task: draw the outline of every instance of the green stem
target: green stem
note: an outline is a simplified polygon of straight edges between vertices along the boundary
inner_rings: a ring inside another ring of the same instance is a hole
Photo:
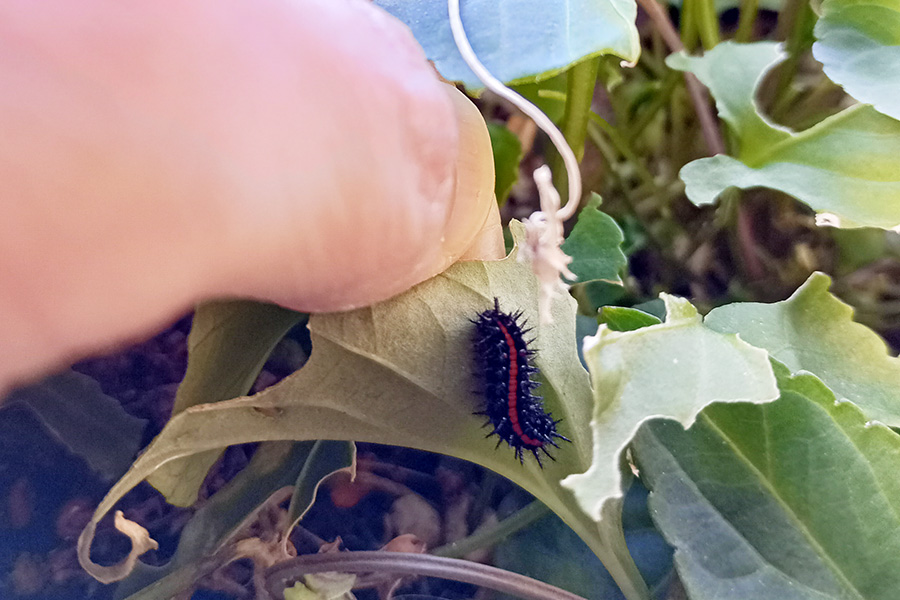
[[[759,5],[759,0],[742,0],[740,7],[740,15],[738,27],[735,36],[735,41],[742,43],[746,43],[751,41],[753,35],[755,23],[758,15]]]
[[[680,33],[681,42],[687,52],[691,52],[696,47],[699,37],[695,6],[694,0],[682,0],[680,20],[681,24]],[[670,49],[673,44],[669,43]]]
[[[699,28],[699,36],[704,49],[709,50],[716,46],[720,41],[718,18],[715,8],[713,0],[688,0],[695,4],[694,9],[696,15]]]
[[[621,499],[611,504],[607,504],[604,509],[601,521],[595,525],[598,529],[602,541],[601,546],[592,548],[620,589],[624,597],[629,600],[650,600],[650,592],[632,557],[627,548],[622,523]]]
[[[474,551],[487,547],[491,547],[506,539],[511,535],[527,527],[549,513],[550,509],[540,501],[535,500],[511,515],[493,527],[472,534],[462,539],[447,544],[434,549],[430,554],[450,558],[462,558]]]
[[[591,58],[578,63],[570,68],[567,75],[567,89],[564,113],[560,124],[560,128],[568,144],[574,153],[577,160],[580,164],[584,154],[584,146],[587,133],[587,123],[598,75],[599,63],[599,58]],[[568,193],[566,172],[563,167],[561,157],[555,154],[551,163],[555,175],[556,185],[561,197],[566,198]]]
[[[779,67],[779,76],[775,92],[776,105],[785,105],[779,101],[790,89],[790,85],[794,79],[799,65],[801,55],[806,49],[812,37],[810,34],[816,18],[807,0],[789,0],[780,14],[776,34],[776,38],[785,40],[785,47],[788,57]],[[777,117],[773,110],[773,117]]]
[[[478,563],[428,555],[381,551],[367,552],[354,552],[325,553],[299,556],[282,562],[269,569],[266,575],[266,586],[272,597],[283,597],[286,588],[301,580],[304,574],[325,572],[358,573],[384,572],[393,574],[431,576],[474,584],[529,600],[584,600],[583,598],[554,586],[511,572]]]
[[[568,75],[566,101],[565,109],[561,125],[561,130],[579,162],[583,159],[584,151],[584,145],[587,133],[587,125],[597,79],[599,66],[599,59],[588,59],[573,66],[569,71]]]

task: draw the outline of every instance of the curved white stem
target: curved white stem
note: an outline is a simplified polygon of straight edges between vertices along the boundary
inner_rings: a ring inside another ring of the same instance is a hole
[[[557,217],[565,221],[575,214],[581,197],[582,185],[577,159],[561,132],[555,125],[539,108],[505,85],[490,73],[477,57],[465,33],[460,14],[460,0],[448,0],[448,5],[450,25],[454,40],[464,61],[487,88],[516,106],[525,114],[534,121],[536,125],[546,133],[562,157],[568,176],[568,200],[565,206],[557,211]]]

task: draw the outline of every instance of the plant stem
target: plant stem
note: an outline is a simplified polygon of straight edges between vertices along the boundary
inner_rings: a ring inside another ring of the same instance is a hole
[[[549,508],[540,501],[535,500],[503,520],[498,524],[483,531],[476,532],[464,538],[437,548],[431,551],[431,555],[451,558],[461,558],[474,551],[486,547],[490,547],[532,524],[550,512]]]
[[[680,26],[681,24],[680,39],[683,47],[691,51],[695,48],[699,40],[698,25],[695,13],[695,4],[687,0],[682,0],[680,15]],[[657,30],[661,33],[667,45],[671,50],[672,46],[672,41],[667,39],[663,29],[657,26]],[[650,12],[644,7],[648,14]]]
[[[779,74],[775,92],[775,105],[777,109],[773,111],[773,118],[778,118],[788,103],[780,101],[790,90],[790,86],[795,78],[801,55],[806,50],[811,38],[810,32],[816,17],[808,3],[804,1],[789,0],[780,15],[776,35],[778,37],[784,36],[785,44],[785,49],[788,55],[784,62],[779,67]]]
[[[560,128],[569,146],[575,154],[576,160],[580,163],[583,158],[588,119],[593,99],[598,74],[599,58],[592,58],[577,63],[568,70],[566,101]],[[562,197],[566,197],[568,190],[568,179],[566,171],[562,168],[562,157],[557,154],[553,160],[553,171],[555,175],[557,189]]]
[[[726,150],[724,141],[715,118],[712,114],[706,89],[693,74],[685,72],[684,76],[687,90],[698,117],[707,147],[712,154],[724,154]],[[759,278],[764,275],[764,270],[755,251],[755,243],[751,220],[744,206],[738,204],[736,230],[741,255],[750,277]],[[673,52],[683,50],[683,46],[666,14],[655,0],[637,0],[660,31],[663,38]],[[706,5],[711,6],[711,1],[707,1]]]
[[[708,50],[716,46],[720,40],[718,19],[713,0],[685,0],[694,4],[694,13],[698,18],[699,34],[701,42],[704,48]]]
[[[685,72],[684,76],[687,89],[698,118],[706,145],[711,154],[725,154],[725,146],[715,118],[712,113],[706,89],[692,73]],[[656,0],[637,0],[656,26],[672,52],[677,52],[684,49],[681,40],[668,17]]]
[[[396,574],[430,576],[478,585],[529,600],[585,600],[580,596],[531,578],[493,567],[473,562],[422,554],[377,551],[373,552],[347,552],[304,555],[279,563],[268,571],[266,577],[268,590],[273,598],[283,597],[284,590],[306,574],[325,572],[363,573],[378,572],[388,572]]]
[[[745,205],[738,203],[737,205],[735,231],[736,242],[738,246],[738,253],[747,274],[751,280],[757,280],[762,279],[765,275],[765,268],[757,253],[756,246],[755,235],[753,227],[752,219]]]
[[[735,41],[742,43],[746,43],[751,41],[753,35],[755,23],[758,15],[759,5],[759,0],[741,0],[739,24],[735,36]]]
[[[578,161],[582,160],[584,153],[584,145],[587,132],[587,125],[599,68],[599,58],[584,60],[570,68],[568,74],[567,89],[565,110],[561,125],[561,129],[569,145],[572,149]]]

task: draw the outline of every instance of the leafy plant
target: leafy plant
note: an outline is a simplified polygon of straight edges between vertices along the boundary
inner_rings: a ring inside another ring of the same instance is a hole
[[[309,316],[313,351],[308,364],[273,388],[242,398],[276,340],[303,316],[250,303],[202,307],[195,322],[188,373],[180,391],[177,414],[109,492],[79,542],[85,565],[96,525],[128,491],[147,478],[175,503],[190,504],[216,452],[237,443],[327,440],[367,441],[424,449],[477,463],[522,486],[561,518],[604,564],[625,598],[676,597],[680,584],[691,599],[894,598],[900,566],[900,478],[900,384],[900,362],[871,328],[853,321],[852,309],[828,292],[832,280],[817,269],[840,274],[834,288],[868,309],[868,324],[894,336],[900,325],[900,244],[893,229],[900,227],[900,126],[896,91],[900,86],[900,4],[824,0],[819,18],[802,0],[788,0],[761,13],[755,0],[741,1],[737,29],[729,28],[710,0],[686,0],[679,9],[679,32],[655,0],[640,0],[648,20],[637,26],[637,6],[629,1],[469,0],[461,11],[474,50],[493,73],[550,106],[581,162],[593,195],[564,243],[578,279],[572,296],[554,299],[551,324],[538,317],[538,283],[516,248],[502,261],[461,263],[389,301],[355,311]],[[544,403],[569,441],[543,469],[484,438],[471,376],[471,319],[496,299],[521,311],[534,328]],[[650,590],[626,545],[622,524],[622,498],[635,476],[647,487],[653,524],[673,547],[678,583]],[[380,0],[376,3],[407,23],[441,74],[477,93],[480,86],[453,46],[443,0]],[[184,585],[233,533],[235,517],[225,503],[194,519],[222,513],[214,540],[196,541],[196,529],[186,536],[172,567],[155,575],[140,572],[127,587]],[[498,126],[493,138],[506,146],[495,154],[505,195],[515,178],[510,164],[536,156],[557,165],[558,157]],[[824,226],[858,228],[877,242],[865,260],[851,254],[846,236]],[[276,470],[249,470],[246,481],[297,479],[296,465],[279,462]],[[247,510],[262,501],[238,481],[227,499]],[[344,465],[333,460],[308,472],[300,488]],[[311,454],[308,446],[266,445],[266,452]],[[597,334],[584,336],[583,367],[577,344],[587,322]],[[509,224],[513,241],[522,243],[521,225]],[[513,189],[524,204],[535,199]]]

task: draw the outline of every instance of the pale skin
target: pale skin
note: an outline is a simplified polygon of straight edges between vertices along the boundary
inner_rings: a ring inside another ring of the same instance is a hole
[[[305,311],[343,310],[388,298],[439,272],[459,258],[496,258],[502,254],[496,207],[491,198],[493,175],[483,123],[471,103],[439,81],[406,28],[364,0],[208,0],[123,3],[117,0],[9,0],[0,4],[0,251],[0,394],[76,359],[151,335],[201,300],[226,296],[253,297]]]

